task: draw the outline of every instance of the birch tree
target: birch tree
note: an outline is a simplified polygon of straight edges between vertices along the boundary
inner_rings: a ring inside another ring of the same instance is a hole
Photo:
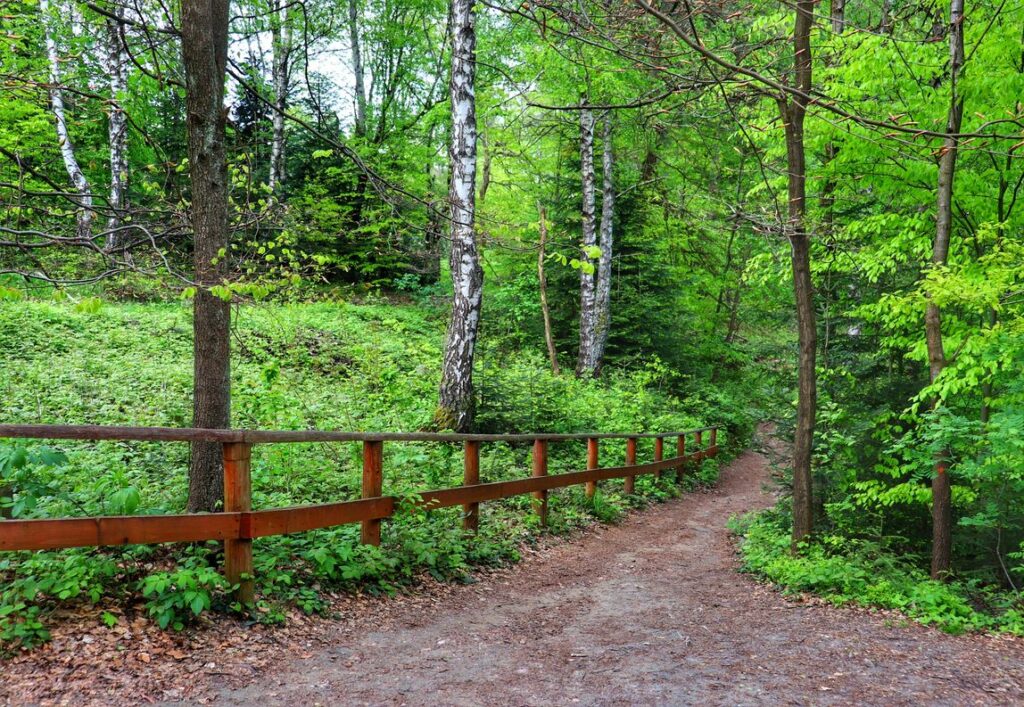
[[[452,311],[446,335],[438,409],[436,420],[438,427],[463,431],[471,427],[473,416],[473,363],[481,306],[483,279],[475,236],[475,181],[477,157],[477,130],[475,106],[475,19],[472,0],[451,0],[450,21],[452,44],[449,91],[451,116],[450,160],[450,264],[453,287]]]
[[[105,22],[106,40],[105,65],[110,96],[108,119],[109,162],[110,166],[109,214],[107,224],[106,248],[110,250],[116,248],[119,242],[117,229],[123,224],[127,200],[128,162],[127,146],[128,126],[123,104],[127,93],[128,61],[124,45],[123,31],[124,25],[124,8],[118,3],[110,8],[114,17],[108,17]]]
[[[354,131],[356,136],[362,138],[366,136],[367,116],[367,99],[365,87],[364,68],[360,43],[360,28],[358,6],[358,0],[348,0],[348,24],[352,69],[354,80],[354,94],[355,106]]]
[[[614,207],[613,152],[612,119],[610,111],[604,115],[602,139],[602,204],[599,231],[599,246],[601,250],[596,276],[596,310],[594,340],[594,376],[598,375],[602,366],[610,330],[611,318],[611,299]]]
[[[74,146],[69,134],[62,89],[62,75],[57,40],[57,18],[51,9],[49,0],[40,0],[40,8],[44,25],[44,41],[49,73],[49,92],[50,107],[54,116],[57,139],[65,169],[72,184],[77,193],[76,201],[79,207],[76,216],[78,239],[91,239],[92,223],[94,218],[93,201],[90,184],[77,159]]]
[[[580,110],[580,153],[582,193],[581,211],[582,251],[580,274],[580,306],[579,349],[576,370],[577,377],[593,377],[596,372],[596,276],[596,270],[591,258],[596,245],[594,147],[595,122],[592,110],[585,107]]]
[[[273,193],[278,192],[285,181],[285,150],[286,146],[285,123],[285,112],[290,89],[291,57],[292,47],[290,15],[289,9],[292,3],[274,1],[271,6],[272,77],[274,96],[274,109],[272,119],[272,139],[268,185]]]

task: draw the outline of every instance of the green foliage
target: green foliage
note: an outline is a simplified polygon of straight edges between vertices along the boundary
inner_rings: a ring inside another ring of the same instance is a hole
[[[988,630],[1024,635],[1024,614],[1014,598],[974,583],[934,581],[912,561],[894,555],[890,549],[873,542],[834,535],[825,535],[803,545],[798,554],[791,554],[789,522],[782,514],[770,512],[734,520],[729,524],[732,531],[742,536],[741,547],[743,570],[780,586],[789,594],[813,593],[836,605],[850,604],[896,610],[923,624],[932,625],[951,633]]]
[[[232,367],[234,424],[247,428],[417,430],[428,424],[433,415],[444,318],[426,304],[408,305],[372,298],[360,306],[342,301],[299,304],[267,304],[239,309],[235,323],[236,356]],[[107,304],[98,311],[83,311],[72,304],[23,300],[0,303],[0,396],[6,403],[5,421],[67,421],[188,426],[192,328],[183,303]],[[442,581],[470,581],[473,568],[517,561],[520,547],[541,532],[529,496],[484,504],[479,534],[466,536],[457,509],[425,511],[407,503],[384,524],[382,547],[361,546],[357,525],[255,540],[256,621],[281,622],[293,606],[311,614],[326,611],[329,591],[400,592],[426,577]],[[608,366],[602,381],[552,375],[542,355],[528,348],[515,354],[483,350],[476,372],[480,429],[495,432],[549,431],[558,432],[686,429],[710,422],[720,404],[735,436],[722,431],[723,451],[741,444],[752,420],[740,416],[746,404],[722,387],[700,387],[688,395],[671,393],[666,366],[657,361],[632,371]],[[206,612],[231,609],[213,545],[115,548],[5,554],[0,560],[4,642],[27,645],[42,639],[47,615],[66,602],[129,602],[140,598],[148,615],[160,626],[179,629]],[[0,446],[6,505],[26,518],[182,512],[187,484],[186,445],[111,442],[65,443],[55,447],[30,443]],[[254,507],[265,508],[351,499],[359,496],[362,460],[358,445],[256,445],[252,464]],[[658,479],[639,477],[634,497],[622,494],[622,480],[602,482],[600,493],[589,503],[579,487],[551,493],[549,533],[565,533],[597,521],[614,522],[628,509],[679,495],[679,485],[669,478]],[[461,484],[461,448],[436,444],[386,444],[384,493],[408,500],[418,491]],[[488,482],[529,475],[530,445],[487,444],[482,446],[481,477]],[[582,469],[586,458],[583,444],[552,444],[550,473]],[[623,464],[626,444],[602,444],[601,464]],[[652,459],[652,440],[640,440],[638,458]],[[710,482],[714,465],[709,459],[695,475]]]
[[[156,572],[145,577],[140,582],[138,588],[144,598],[147,612],[161,628],[170,628],[179,631],[201,614],[211,608],[215,597],[229,587],[228,583],[216,568],[191,563],[168,572]]]

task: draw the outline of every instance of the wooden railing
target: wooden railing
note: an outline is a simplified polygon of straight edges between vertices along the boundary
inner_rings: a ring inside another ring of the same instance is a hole
[[[0,425],[0,438],[190,442],[214,442],[223,444],[224,511],[209,514],[125,516],[0,521],[0,550],[45,550],[58,548],[223,540],[225,547],[225,575],[242,603],[250,603],[254,596],[252,550],[252,539],[361,522],[361,542],[379,545],[382,520],[395,514],[396,498],[383,495],[383,442],[458,442],[464,444],[464,477],[463,486],[421,492],[418,503],[427,510],[462,505],[464,530],[475,532],[479,525],[479,503],[530,493],[542,524],[547,523],[547,495],[549,490],[585,483],[588,498],[594,495],[599,481],[624,477],[626,493],[633,493],[635,476],[675,469],[682,473],[686,464],[717,455],[717,427],[656,434],[510,434],[358,433],[322,431],[262,431],[226,429],[143,428],[96,426]],[[363,448],[362,498],[358,500],[255,511],[251,507],[250,459],[254,443],[362,442]],[[479,458],[481,442],[532,443],[532,477],[487,483],[479,482]],[[548,476],[548,443],[587,440],[587,469]],[[599,445],[602,440],[626,440],[626,465],[618,467],[599,467]],[[654,460],[637,464],[637,439],[654,438]],[[677,439],[676,457],[664,459],[664,439]],[[686,437],[693,434],[695,447],[687,454]],[[709,432],[708,445],[704,445],[703,432]]]

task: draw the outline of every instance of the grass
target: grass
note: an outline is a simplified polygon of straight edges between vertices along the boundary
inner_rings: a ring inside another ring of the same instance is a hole
[[[236,308],[233,319],[233,425],[250,428],[410,431],[426,428],[433,419],[444,326],[442,314],[432,308],[384,302],[276,304]],[[192,325],[187,303],[110,304],[89,300],[88,306],[24,300],[0,302],[0,388],[4,422],[189,426],[190,420]],[[427,573],[441,579],[462,579],[472,567],[515,561],[519,545],[541,532],[527,496],[483,505],[480,536],[470,539],[461,532],[457,509],[426,512],[408,509],[386,524],[382,548],[360,546],[355,525],[256,541],[259,604],[253,614],[260,621],[282,621],[291,605],[313,613],[324,609],[323,592],[335,588],[394,593]],[[216,543],[0,554],[0,642],[28,647],[47,639],[46,617],[59,606],[84,602],[140,602],[159,625],[179,629],[205,611],[238,611],[217,572],[220,549]],[[486,351],[477,365],[478,428],[495,432],[652,431],[693,428],[715,421],[720,392],[695,390],[683,399],[666,392],[659,366],[622,371],[609,369],[601,382],[551,375],[539,346],[536,351]],[[48,445],[0,443],[0,464],[15,489],[8,506],[20,517],[58,517],[128,513],[178,513],[185,507],[188,446],[174,443],[61,442]],[[358,444],[256,445],[252,464],[254,507],[264,508],[358,498],[361,478],[361,450]],[[598,520],[614,520],[627,509],[679,493],[671,481],[640,477],[635,496],[624,495],[621,481],[603,482],[599,497],[589,502],[579,488],[551,494],[549,532],[564,532]],[[405,498],[419,490],[461,484],[461,450],[444,444],[386,444],[384,493]],[[481,451],[481,479],[486,482],[529,475],[530,447],[487,443]],[[585,446],[567,443],[551,445],[551,473],[583,467]],[[602,465],[623,464],[625,444],[602,446]],[[651,458],[650,443],[640,445],[639,459]],[[702,473],[712,478],[717,467],[708,461]]]

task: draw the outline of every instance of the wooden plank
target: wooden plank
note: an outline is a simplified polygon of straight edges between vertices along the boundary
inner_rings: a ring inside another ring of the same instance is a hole
[[[592,437],[587,440],[587,470],[597,469],[599,465],[599,439]],[[590,499],[596,494],[597,488],[597,479],[591,481],[587,481],[585,492],[586,498]]]
[[[532,462],[532,477],[544,477],[548,475],[548,442],[544,440],[536,440],[533,447]],[[538,516],[542,527],[546,527],[548,523],[548,490],[533,491],[533,500],[534,509]]]
[[[627,441],[626,457],[625,466],[635,466],[637,453],[637,438],[629,438]],[[625,494],[633,494],[635,491],[635,475],[631,474],[625,477],[624,488]]]
[[[654,457],[655,462],[659,462],[663,460],[664,443],[662,438],[658,438],[655,440]],[[661,471],[660,469],[654,473],[654,478],[661,478]]]
[[[374,441],[462,443],[466,441],[489,442],[530,443],[537,439],[552,441],[568,441],[590,439],[627,439],[631,437],[660,439],[698,432],[693,430],[658,433],[598,433],[548,434],[543,433],[513,434],[398,433],[325,431],[317,430],[271,430],[203,429],[159,427],[130,427],[87,425],[37,425],[3,424],[0,428],[0,438],[58,439],[96,441],[113,440],[134,441],[247,443],[252,444],[265,443],[352,442]],[[701,431],[714,429],[706,426]]]
[[[677,439],[677,457],[684,460],[686,459],[686,440],[685,435],[680,435]],[[677,469],[677,480],[682,483],[685,469],[685,461]]]
[[[629,467],[609,467],[537,477],[532,477],[520,479],[429,491],[421,493],[421,505],[430,508],[442,508],[466,503],[490,501],[543,490],[547,490],[585,483],[653,472],[678,466],[681,461],[672,459]]]
[[[224,507],[227,512],[236,512],[242,515],[242,526],[247,525],[248,515],[252,508],[251,495],[251,445],[244,443],[234,442],[223,444],[224,496]],[[238,586],[234,596],[242,605],[250,605],[254,602],[253,555],[252,541],[246,527],[240,527],[240,537],[224,540],[224,571],[226,579],[233,585]]]
[[[299,532],[370,520],[378,520],[393,516],[396,500],[391,497],[377,497],[352,501],[249,512],[147,516],[119,516],[42,520],[12,520],[0,522],[0,551],[51,549],[214,540],[246,539]],[[678,466],[679,460],[674,458],[633,466],[602,468],[431,491],[421,494],[423,505],[433,508],[488,501],[594,481],[652,473]],[[717,447],[707,449],[709,455],[717,454]]]
[[[131,516],[108,516],[104,517],[0,521],[0,551],[25,550],[45,550],[76,547],[117,546],[135,544],[153,544],[175,542],[197,542],[205,540],[224,540],[240,537],[241,513],[216,513],[210,514]]]
[[[379,441],[365,441],[363,445],[363,460],[362,495],[363,499],[380,497],[382,493],[383,475],[382,476],[383,444]],[[362,520],[361,529],[361,543],[370,545],[379,546],[381,538],[381,520],[376,518]]]
[[[396,500],[391,497],[379,497],[351,501],[258,511],[248,514],[250,535],[255,538],[276,535],[282,535],[389,517],[393,515]]]
[[[464,442],[464,485],[471,486],[479,484],[479,464],[480,442],[472,440]],[[479,528],[479,503],[468,503],[463,505],[463,529],[468,532],[477,532]]]

